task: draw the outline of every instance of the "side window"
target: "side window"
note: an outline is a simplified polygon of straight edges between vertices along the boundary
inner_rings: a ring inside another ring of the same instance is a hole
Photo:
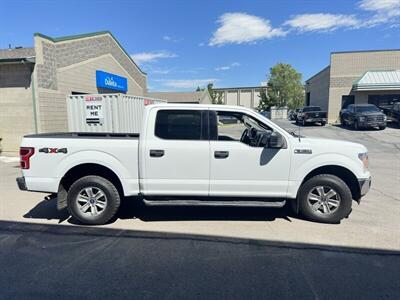
[[[155,136],[163,139],[184,140],[203,140],[202,133],[202,111],[198,110],[161,110],[157,112],[155,127]]]
[[[252,117],[242,113],[222,111],[218,111],[216,114],[217,128],[217,132],[214,139],[221,141],[234,141],[243,143],[253,147],[264,147],[266,142],[266,134],[271,134],[272,130],[264,124],[257,120]]]

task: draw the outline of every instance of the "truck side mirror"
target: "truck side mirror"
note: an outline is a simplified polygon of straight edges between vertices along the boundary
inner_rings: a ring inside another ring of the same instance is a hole
[[[283,147],[285,143],[284,139],[282,135],[276,132],[272,132],[271,136],[270,134],[269,142],[268,144],[269,148],[283,148]]]

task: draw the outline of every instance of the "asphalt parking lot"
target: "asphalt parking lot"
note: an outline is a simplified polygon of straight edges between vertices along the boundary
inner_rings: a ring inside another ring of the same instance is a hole
[[[3,271],[0,277],[0,287],[8,287],[3,296],[7,299],[26,297],[48,299],[56,297],[93,298],[115,296],[146,298],[263,298],[267,297],[285,299],[295,296],[319,299],[340,298],[375,298],[396,299],[400,297],[400,192],[400,129],[389,127],[383,131],[373,130],[353,131],[334,126],[307,126],[300,129],[302,135],[347,140],[362,143],[369,149],[370,167],[373,178],[372,189],[359,205],[354,202],[350,217],[335,225],[319,224],[306,221],[282,209],[189,208],[147,208],[127,202],[119,219],[109,225],[94,227],[77,226],[67,213],[56,211],[54,199],[45,200],[46,194],[21,192],[16,188],[15,179],[19,174],[18,163],[10,159],[0,159],[0,265]],[[276,121],[280,126],[297,132],[299,128],[287,121]],[[8,282],[15,282],[14,287],[9,287]],[[82,274],[79,279],[75,277],[77,273]]]

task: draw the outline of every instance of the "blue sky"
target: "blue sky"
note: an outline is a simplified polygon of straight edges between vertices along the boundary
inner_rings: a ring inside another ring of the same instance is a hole
[[[119,0],[109,1],[12,1],[0,0],[0,48],[7,48],[10,43],[14,46],[33,46],[33,32],[40,32],[53,37],[105,30],[110,30],[128,52],[148,75],[149,89],[155,91],[177,91],[192,90],[211,81],[216,87],[255,86],[267,80],[268,69],[278,62],[291,63],[302,75],[305,80],[329,64],[329,53],[335,51],[383,49],[400,48],[400,0],[339,0],[331,1],[315,0],[229,1],[206,0],[200,1],[155,1],[149,0],[123,1]]]

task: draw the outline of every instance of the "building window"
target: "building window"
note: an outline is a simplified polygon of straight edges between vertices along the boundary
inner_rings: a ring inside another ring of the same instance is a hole
[[[306,106],[310,106],[310,92],[307,92],[306,95]]]

